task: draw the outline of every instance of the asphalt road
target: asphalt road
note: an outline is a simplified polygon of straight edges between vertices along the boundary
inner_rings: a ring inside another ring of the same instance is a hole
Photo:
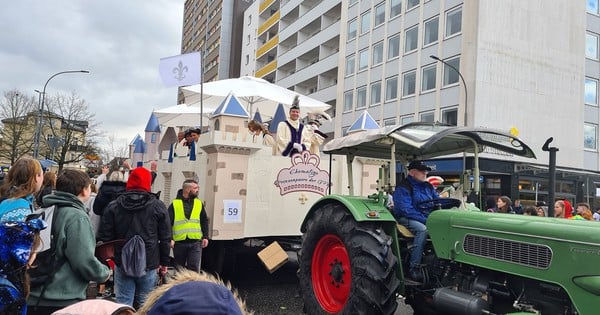
[[[281,268],[270,275],[256,257],[246,256],[241,259],[238,257],[237,261],[244,262],[244,266],[236,266],[236,273],[229,279],[240,295],[246,302],[248,307],[258,315],[292,314],[297,315],[303,314],[302,306],[303,305],[299,290],[298,279],[296,275],[296,267],[291,265],[285,265]],[[403,301],[399,301],[399,306],[395,314],[398,315],[413,315],[412,309],[404,304]]]

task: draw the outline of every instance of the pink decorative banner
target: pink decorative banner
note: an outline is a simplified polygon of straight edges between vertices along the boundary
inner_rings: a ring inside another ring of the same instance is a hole
[[[293,192],[313,192],[324,196],[327,192],[329,180],[329,175],[327,171],[319,169],[320,157],[312,154],[308,151],[302,151],[304,152],[294,154],[291,158],[292,167],[281,169],[278,174],[277,179],[274,183],[276,186],[280,188],[280,194],[283,195]]]

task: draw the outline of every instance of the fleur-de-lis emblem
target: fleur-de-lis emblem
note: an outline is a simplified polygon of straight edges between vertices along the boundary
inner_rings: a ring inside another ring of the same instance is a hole
[[[184,80],[186,76],[185,75],[188,71],[188,67],[183,65],[182,61],[179,61],[178,66],[178,67],[172,69],[172,73],[174,74],[174,78],[179,81],[180,81]]]

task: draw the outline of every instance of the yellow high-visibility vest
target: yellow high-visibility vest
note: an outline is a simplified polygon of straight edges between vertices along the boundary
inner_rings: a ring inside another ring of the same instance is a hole
[[[202,209],[202,201],[198,199],[194,199],[194,203],[191,214],[189,219],[185,217],[185,213],[182,199],[175,199],[173,202],[174,215],[173,234],[173,241],[182,241],[188,239],[202,239],[203,234],[201,230],[200,217]]]

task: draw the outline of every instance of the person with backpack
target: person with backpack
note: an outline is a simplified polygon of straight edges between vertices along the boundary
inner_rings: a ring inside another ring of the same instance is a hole
[[[433,209],[433,204],[424,206],[420,204],[426,201],[439,198],[434,186],[426,180],[428,172],[432,170],[421,161],[415,160],[408,165],[408,176],[400,182],[393,194],[394,207],[393,212],[394,216],[398,222],[408,228],[414,235],[413,246],[409,260],[409,278],[416,281],[421,281],[423,277],[420,266],[427,237],[426,221],[429,214]]]
[[[41,188],[43,181],[44,174],[40,163],[36,160],[31,158],[24,157],[17,160],[10,168],[0,189],[0,221],[24,221],[28,215],[34,211],[35,207],[35,195]]]
[[[44,205],[48,207],[54,207],[52,220],[48,222],[52,237],[52,244],[51,249],[55,255],[55,270],[51,270],[41,285],[33,286],[33,276],[31,292],[28,301],[28,314],[49,314],[64,307],[85,299],[87,287],[90,281],[101,283],[106,282],[110,276],[110,269],[95,257],[95,239],[91,224],[84,204],[91,195],[91,182],[89,176],[84,172],[77,170],[63,170],[58,176],[56,184],[56,190],[53,194],[45,196],[43,200]],[[33,264],[37,265],[38,259]],[[41,263],[38,267],[43,267]]]
[[[173,248],[174,260],[177,265],[197,272],[200,270],[202,253],[202,249],[208,247],[208,235],[203,233],[208,231],[208,217],[202,200],[198,199],[198,184],[195,180],[190,179],[183,181],[181,192],[168,208],[169,217],[172,225],[174,245]]]
[[[102,217],[98,238],[102,242],[117,240],[123,240],[124,245],[115,245],[115,260],[116,266],[114,279],[117,303],[134,306],[134,302],[141,304],[145,301],[146,296],[155,286],[158,279],[157,270],[164,274],[169,263],[170,243],[172,236],[168,213],[164,204],[151,191],[152,173],[143,167],[138,167],[131,171],[126,186],[126,192],[122,194],[114,201],[108,204]]]

